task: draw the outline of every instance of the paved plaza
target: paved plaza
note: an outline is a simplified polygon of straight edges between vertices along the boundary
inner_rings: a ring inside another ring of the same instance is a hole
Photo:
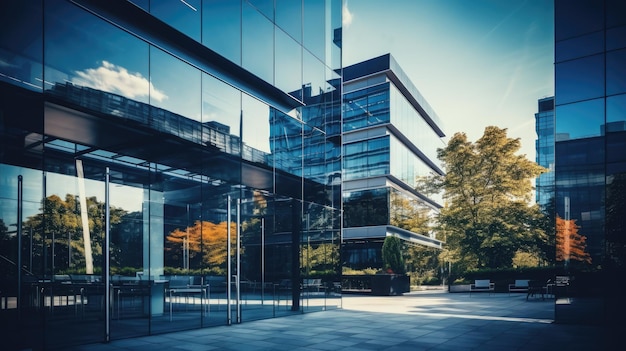
[[[114,341],[107,344],[95,344],[78,347],[71,350],[144,350],[148,351],[167,350],[375,350],[399,351],[404,350],[508,350],[587,350],[623,349],[616,345],[612,346],[604,329],[598,326],[559,324],[553,323],[555,301],[551,299],[531,298],[527,301],[525,294],[478,294],[435,292],[416,292],[398,296],[374,296],[344,295],[341,309],[247,322],[230,326],[223,326]]]

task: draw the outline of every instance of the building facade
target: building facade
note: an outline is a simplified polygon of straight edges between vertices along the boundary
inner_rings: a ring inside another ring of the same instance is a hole
[[[555,202],[557,221],[557,260],[573,279],[566,293],[595,302],[597,306],[585,309],[585,305],[557,304],[556,315],[557,322],[571,317],[567,309],[585,310],[580,318],[586,322],[604,322],[623,324],[624,303],[621,294],[626,275],[625,197],[626,186],[626,79],[626,3],[618,0],[593,1],[589,0],[575,1],[555,0]]]
[[[382,268],[381,247],[386,236],[397,236],[410,245],[420,245],[439,249],[443,244],[428,231],[428,221],[442,206],[441,198],[418,191],[419,181],[432,174],[443,174],[442,167],[436,157],[437,148],[444,147],[442,126],[437,116],[391,55],[387,54],[344,68],[343,167],[343,208],[344,212],[343,245],[344,264],[353,269]]]
[[[0,10],[0,328],[3,346],[12,349],[46,349],[111,340],[340,307],[341,292],[336,283],[340,281],[341,203],[341,0],[131,1],[45,0],[1,3]]]
[[[554,97],[547,97],[538,100],[538,111],[535,115],[535,127],[537,135],[536,146],[536,163],[546,168],[548,171],[537,177],[535,186],[536,192],[536,202],[542,209],[547,210],[551,204],[554,198],[554,141],[555,137],[554,132]]]

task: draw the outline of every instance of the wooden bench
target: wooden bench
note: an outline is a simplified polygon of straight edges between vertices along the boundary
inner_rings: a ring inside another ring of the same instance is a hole
[[[493,283],[489,280],[487,279],[481,280],[475,280],[475,282],[474,283],[470,285],[470,297],[472,293],[473,292],[487,292],[490,294],[495,291],[495,283]]]

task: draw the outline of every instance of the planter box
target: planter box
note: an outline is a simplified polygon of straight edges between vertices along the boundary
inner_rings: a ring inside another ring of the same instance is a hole
[[[449,292],[469,292],[471,288],[471,284],[463,284],[461,285],[450,285],[449,288]]]
[[[402,295],[402,294],[410,291],[410,279],[408,275],[388,274],[379,274],[371,276],[371,294],[374,295],[383,296]]]

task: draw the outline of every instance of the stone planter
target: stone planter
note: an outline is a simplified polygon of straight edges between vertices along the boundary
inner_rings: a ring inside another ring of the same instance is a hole
[[[469,292],[471,287],[471,284],[462,284],[460,285],[450,285],[449,288],[449,292]]]

